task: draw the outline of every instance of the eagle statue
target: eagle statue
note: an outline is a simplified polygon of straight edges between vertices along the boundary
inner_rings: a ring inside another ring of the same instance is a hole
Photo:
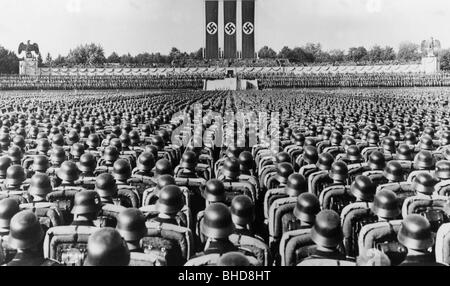
[[[19,55],[23,52],[27,53],[26,54],[26,58],[31,58],[33,57],[32,53],[33,51],[36,55],[39,54],[39,47],[37,43],[32,44],[31,45],[30,40],[28,40],[27,43],[28,44],[20,43],[18,51]]]
[[[437,53],[438,53],[441,48],[441,44],[439,40],[431,38],[430,40],[426,40],[422,41],[421,45],[421,49],[426,56],[431,57],[429,56],[433,56]]]

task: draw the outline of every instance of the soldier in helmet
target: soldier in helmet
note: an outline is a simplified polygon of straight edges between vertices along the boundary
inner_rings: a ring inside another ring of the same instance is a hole
[[[12,165],[7,169],[6,174],[6,178],[1,186],[1,188],[2,192],[6,192],[9,193],[14,192],[12,193],[17,192],[19,195],[24,193],[23,187],[23,183],[24,185],[26,179],[26,175],[25,171],[22,166],[18,165]]]
[[[87,248],[87,256],[83,266],[127,266],[130,261],[130,252],[125,241],[117,230],[107,227],[97,231],[89,237]]]
[[[430,224],[425,217],[415,214],[411,214],[404,218],[403,220],[397,236],[398,241],[408,249],[406,258],[399,266],[442,266],[442,264],[436,262],[434,255],[429,250],[434,244],[434,240]]]
[[[240,169],[241,173],[246,175],[253,176],[255,175],[255,164],[251,152],[245,151],[243,151],[239,156]]]
[[[153,174],[152,170],[155,166],[155,162],[154,155],[150,152],[143,152],[138,158],[137,163],[137,167],[132,171],[133,177],[142,176],[149,177],[153,177],[154,174]]]
[[[334,160],[333,156],[331,154],[327,153],[323,153],[319,155],[316,154],[316,158],[315,161],[313,160],[308,159],[307,155],[310,156],[306,153],[303,155],[305,160],[313,162],[300,168],[299,173],[307,178],[312,174],[319,171],[327,171],[331,169],[331,166]],[[307,151],[306,147],[305,149],[305,153]],[[310,147],[313,148],[315,147]]]
[[[11,165],[12,164],[11,159],[7,156],[3,156],[1,157],[0,158],[0,183],[4,183],[3,182],[6,177],[7,170]]]
[[[132,252],[144,252],[140,245],[140,240],[146,235],[147,231],[146,224],[145,226],[146,219],[144,215],[141,211],[137,209],[130,208],[124,210],[120,212],[117,218],[117,224],[116,229],[127,243],[128,249]]]
[[[244,195],[239,195],[234,197],[231,203],[230,209],[233,223],[234,223],[234,229],[233,233],[240,235],[244,235],[252,237],[255,237],[255,233],[252,229],[252,225],[255,220],[255,210],[254,205],[252,201],[248,196]]]
[[[250,262],[247,256],[240,252],[228,252],[221,256],[218,260],[216,265],[219,266],[228,267],[247,266],[251,266]]]
[[[53,191],[50,178],[48,175],[40,173],[36,173],[38,174],[33,175],[31,179],[30,180],[30,186],[28,190],[28,193],[31,198],[32,203],[33,202],[45,202],[48,194]]]
[[[17,250],[17,253],[11,261],[6,264],[6,266],[55,266],[59,264],[55,261],[43,258],[42,248],[41,250],[40,248],[44,235],[43,231],[37,217],[30,211],[25,210],[17,213],[12,217],[10,225],[10,233],[8,239],[8,245],[12,248]]]
[[[57,176],[60,180],[61,181],[59,185],[63,187],[75,187],[79,186],[79,174],[80,172],[77,166],[74,162],[68,161],[66,161],[61,164],[60,168],[56,171]]]
[[[97,218],[98,213],[100,212],[101,208],[100,198],[97,192],[90,190],[84,190],[75,194],[74,201],[74,205],[71,211],[73,215],[73,221],[70,225],[87,226],[95,226],[94,222]]]
[[[311,182],[309,186],[311,192],[319,196],[322,191],[327,187],[336,186],[346,185],[346,181],[348,177],[348,166],[343,162],[339,161],[333,163],[329,172],[319,177],[314,181]]]
[[[184,207],[185,203],[183,194],[179,187],[175,185],[168,185],[160,190],[158,200],[155,206],[158,213],[157,217],[151,219],[152,221],[156,221],[161,223],[165,223],[183,226],[186,227],[188,223],[186,217],[180,213]]]
[[[30,175],[32,175],[36,173],[47,173],[47,172],[50,167],[50,163],[48,157],[44,155],[35,155],[32,163],[29,170]]]
[[[319,199],[314,195],[310,193],[301,193],[297,198],[296,204],[292,213],[288,213],[282,217],[282,233],[298,229],[303,229],[310,228],[314,225],[315,217],[320,211],[320,206]]]
[[[89,186],[93,186],[95,184],[96,170],[97,162],[95,156],[90,153],[86,153],[82,155],[81,156],[79,160],[76,164],[77,165],[79,172],[80,170],[79,178],[83,186],[87,188],[93,188]]]
[[[314,225],[311,230],[311,240],[315,243],[316,247],[310,251],[309,256],[304,260],[313,259],[324,259],[341,260],[345,260],[346,258],[345,254],[341,253],[338,248],[342,242],[343,236],[340,219],[340,216],[336,212],[329,210],[323,210],[317,214]]]
[[[200,226],[201,232],[206,238],[206,242],[204,248],[203,254],[209,254],[213,253],[224,254],[232,251],[236,251],[239,249],[232,243],[231,243],[228,237],[233,231],[233,223],[231,213],[227,206],[221,203],[210,204],[205,210],[204,218]]]
[[[104,149],[103,156],[99,159],[98,163],[99,169],[103,172],[110,172],[112,171],[114,162],[119,158],[120,154],[119,150],[116,147],[112,146],[108,146]]]
[[[19,204],[17,201],[11,198],[7,198],[0,200],[0,264],[7,263],[12,260],[16,253],[13,249],[8,246],[8,237],[10,230],[10,223],[13,216],[20,211]]]
[[[154,174],[156,178],[162,175],[174,175],[174,171],[170,162],[166,159],[160,159],[156,162],[155,167]]]
[[[197,157],[195,153],[191,151],[186,151],[183,155],[179,167],[176,172],[176,177],[185,178],[198,178],[198,175],[196,174],[197,160],[198,162]]]
[[[107,204],[120,204],[120,199],[118,199],[117,194],[118,190],[116,182],[113,176],[107,173],[103,174],[100,174],[96,179],[95,190],[98,194],[100,197],[102,203]]]
[[[76,163],[77,162],[79,162],[81,156],[85,153],[85,149],[84,144],[80,143],[76,143],[71,146],[69,156],[70,154],[69,160]]]

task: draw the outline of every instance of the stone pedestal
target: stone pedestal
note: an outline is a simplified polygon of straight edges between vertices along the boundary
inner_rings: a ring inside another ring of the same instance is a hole
[[[25,58],[24,60],[20,61],[19,72],[20,75],[35,76],[39,75],[39,71],[37,59],[31,58]]]
[[[422,71],[426,73],[427,74],[431,74],[438,73],[440,70],[439,62],[437,57],[435,56],[426,56],[428,57],[423,57],[422,60],[421,65],[422,63]]]

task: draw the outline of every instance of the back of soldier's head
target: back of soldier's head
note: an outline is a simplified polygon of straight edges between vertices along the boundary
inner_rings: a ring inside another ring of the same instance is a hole
[[[125,241],[124,241],[119,232],[112,228],[107,227],[99,230],[92,234],[89,238],[87,248],[87,257],[84,263],[85,266],[128,266],[130,259],[130,253]]]
[[[228,252],[220,257],[216,265],[219,266],[231,266],[229,267],[238,266],[250,266],[250,262],[249,261],[245,255],[239,252]]]

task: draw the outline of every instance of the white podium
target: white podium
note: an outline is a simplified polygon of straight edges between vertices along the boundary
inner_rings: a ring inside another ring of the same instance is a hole
[[[20,75],[35,76],[39,75],[39,71],[37,59],[31,58],[25,58],[24,60],[20,61],[19,66],[19,73]]]
[[[422,67],[422,71],[426,73],[427,74],[432,74],[437,73],[440,71],[440,67],[438,59],[436,56],[425,56],[427,57],[423,57],[421,63]]]

